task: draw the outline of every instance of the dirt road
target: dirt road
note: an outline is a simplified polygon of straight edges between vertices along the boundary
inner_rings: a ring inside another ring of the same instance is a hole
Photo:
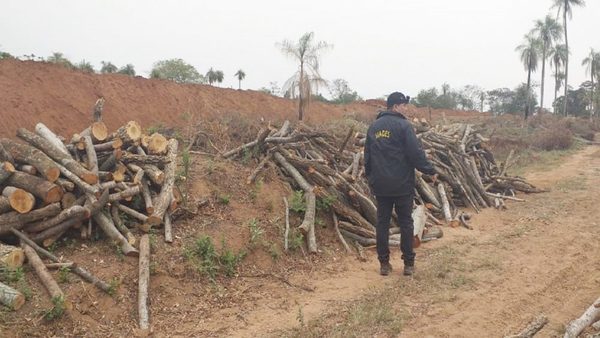
[[[544,312],[551,321],[540,333],[540,337],[560,336],[566,323],[576,317],[600,295],[600,242],[597,235],[600,221],[600,148],[588,147],[563,160],[562,165],[526,175],[535,185],[553,189],[548,193],[526,196],[527,203],[510,203],[508,211],[487,210],[473,218],[474,230],[446,229],[446,235],[442,240],[424,245],[418,252],[418,269],[414,278],[400,277],[400,263],[392,277],[384,278],[377,275],[378,265],[371,251],[367,263],[343,262],[329,273],[325,271],[313,276],[314,293],[291,288],[285,293],[277,293],[278,299],[268,296],[256,302],[251,310],[238,315],[242,320],[236,329],[228,330],[228,335],[249,337],[268,332],[276,336],[388,336],[415,337],[499,337],[520,331],[534,316]],[[373,317],[367,309],[375,309],[377,316]]]

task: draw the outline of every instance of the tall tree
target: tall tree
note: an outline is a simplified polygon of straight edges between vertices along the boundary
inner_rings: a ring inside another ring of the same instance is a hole
[[[314,32],[304,33],[297,43],[287,40],[277,44],[281,51],[286,55],[292,58],[299,63],[299,69],[284,85],[284,91],[286,87],[293,98],[297,90],[299,99],[298,110],[299,120],[303,120],[305,108],[308,107],[313,89],[318,88],[318,85],[325,82],[320,75],[319,70],[319,59],[322,52],[333,46],[324,41],[314,41]]]
[[[564,44],[558,44],[552,47],[550,52],[550,56],[551,62],[554,68],[555,89],[553,105],[556,101],[558,92],[561,87],[564,80],[564,73],[561,71],[561,67],[565,64],[568,52]],[[554,106],[555,113],[559,110]]]
[[[74,66],[64,55],[63,53],[57,52],[53,52],[53,54],[47,58],[47,61],[51,63],[59,64],[68,68],[73,68]]]
[[[239,84],[239,88],[237,89],[241,90],[241,82],[246,76],[245,72],[241,69],[240,69],[233,75],[238,78]]]
[[[119,69],[118,72],[118,73],[127,75],[131,76],[135,76],[136,74],[136,72],[134,66],[131,64],[127,64]]]
[[[162,60],[155,63],[150,75],[151,78],[168,79],[180,83],[202,83],[204,79],[191,64],[187,63],[181,59],[171,59],[167,60]]]
[[[533,31],[542,42],[542,72],[540,102],[540,111],[542,111],[544,107],[545,72],[545,68],[549,50],[554,44],[557,41],[561,38],[562,31],[562,27],[557,20],[548,15],[547,15],[544,20],[536,20]]]
[[[534,34],[530,33],[526,35],[525,34],[523,43],[516,48],[516,51],[520,53],[520,59],[528,73],[526,89],[527,91],[527,102],[525,108],[525,112],[524,117],[526,121],[529,116],[531,92],[531,74],[536,71],[538,64],[539,57],[539,53],[541,42]]]
[[[113,73],[117,72],[118,70],[118,68],[113,64],[111,62],[101,61],[102,66],[100,71],[102,74]]]
[[[563,17],[564,39],[565,45],[568,52],[569,50],[568,37],[567,20],[567,16],[572,20],[572,8],[575,6],[585,6],[585,0],[553,0],[554,2],[553,7],[558,8],[558,13],[560,14],[562,10]],[[565,66],[564,97],[568,98],[568,80],[569,58],[569,52],[566,56]],[[568,117],[567,102],[567,98],[564,101],[564,114]]]
[[[582,61],[582,65],[586,67],[586,73],[590,75],[591,79],[590,96],[590,120],[594,114],[595,82],[595,77],[598,73],[600,68],[600,52],[597,52],[593,49],[591,49],[589,55]]]

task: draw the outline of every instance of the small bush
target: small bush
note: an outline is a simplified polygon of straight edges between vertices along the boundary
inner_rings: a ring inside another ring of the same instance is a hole
[[[257,219],[253,219],[249,221],[250,237],[250,243],[251,245],[255,245],[261,238],[264,233],[264,231],[260,226]]]
[[[297,190],[299,191],[294,191],[294,192],[290,200],[290,210],[291,210],[297,213],[302,214],[306,211],[306,206],[304,198],[304,192],[301,190]]]
[[[318,198],[317,197],[316,203],[316,207],[318,210],[322,210],[326,211],[329,210],[332,205],[336,200],[335,196],[326,195],[326,196]]]
[[[224,205],[228,205],[230,202],[230,196],[228,195],[221,195],[218,197],[219,203],[220,203]]]
[[[53,308],[47,311],[44,315],[44,319],[48,320],[49,321],[60,318],[64,314],[65,308],[65,302],[64,297],[60,296],[52,298]]]
[[[218,255],[211,238],[208,236],[202,236],[196,240],[191,248],[186,248],[184,252],[185,257],[195,266],[197,271],[211,279],[214,280],[219,272],[223,273],[225,276],[230,277],[234,276],[237,270],[239,264],[244,257],[246,253],[242,251],[236,254],[232,250],[228,248],[224,239],[222,245],[221,253]]]
[[[531,145],[537,148],[548,151],[553,150],[562,150],[569,149],[573,144],[573,134],[569,130],[561,128],[557,128],[550,130],[543,130],[537,131],[532,135],[531,140]]]

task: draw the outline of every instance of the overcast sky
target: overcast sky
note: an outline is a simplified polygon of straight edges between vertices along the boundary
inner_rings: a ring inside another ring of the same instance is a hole
[[[322,75],[327,79],[344,78],[364,98],[376,98],[398,89],[413,97],[421,89],[448,82],[452,87],[474,84],[486,88],[513,87],[527,79],[515,48],[533,26],[533,22],[549,13],[556,15],[556,10],[550,10],[552,0],[403,0],[337,1],[229,0],[193,1],[69,0],[54,1],[0,0],[0,49],[16,55],[31,54],[46,56],[57,50],[73,61],[88,60],[98,69],[102,60],[111,61],[119,66],[132,62],[140,75],[147,76],[156,60],[181,58],[195,66],[203,74],[211,67],[225,71],[224,87],[238,87],[233,75],[240,67],[248,75],[242,87],[256,89],[275,81],[280,85],[297,69],[297,65],[278,50],[274,44],[284,39],[297,40],[303,33],[313,31],[317,40],[324,40],[335,46],[323,56],[321,65]],[[587,0],[587,7],[574,9],[573,20],[569,22],[569,39],[572,49],[569,84],[577,86],[586,78],[581,62],[592,47],[600,51],[600,4],[598,0]],[[546,91],[553,94],[553,87],[549,84]],[[535,75],[535,80],[539,83],[541,75]]]

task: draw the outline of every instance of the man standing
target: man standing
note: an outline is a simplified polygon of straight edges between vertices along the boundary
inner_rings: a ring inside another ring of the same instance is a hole
[[[401,230],[401,250],[404,263],[404,275],[412,275],[414,271],[415,254],[413,250],[413,237],[414,228],[412,214],[415,184],[415,168],[426,175],[433,175],[433,181],[437,178],[432,164],[427,160],[413,129],[411,124],[401,112],[409,101],[409,97],[399,92],[394,92],[387,98],[387,111],[380,112],[375,120],[368,129],[364,152],[365,170],[372,192],[376,196],[377,204],[377,223],[376,227],[378,259],[380,263],[380,274],[386,276],[393,270],[389,260],[389,228],[392,211],[395,208]]]

